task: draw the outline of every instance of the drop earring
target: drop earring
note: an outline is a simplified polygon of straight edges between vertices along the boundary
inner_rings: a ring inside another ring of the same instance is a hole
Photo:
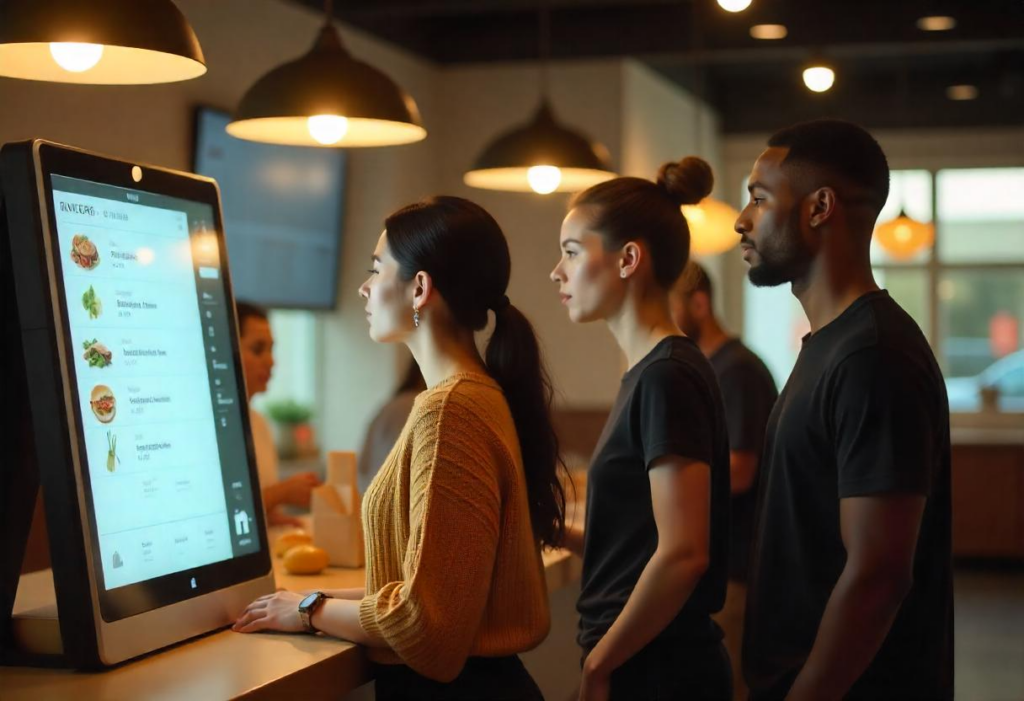
[[[420,324],[420,318],[419,309],[414,307],[413,319],[414,323],[414,327],[418,328]]]

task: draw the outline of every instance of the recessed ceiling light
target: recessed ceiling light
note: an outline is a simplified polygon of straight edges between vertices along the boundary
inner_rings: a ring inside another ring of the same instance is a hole
[[[980,93],[976,86],[964,84],[965,85],[955,85],[947,87],[946,94],[948,99],[958,101],[967,101],[976,99]]]
[[[950,16],[926,16],[918,19],[916,24],[918,28],[924,31],[947,31],[953,29],[957,24],[956,19]]]
[[[753,0],[717,0],[718,4],[726,11],[735,13],[740,12],[748,8]]]
[[[822,93],[827,91],[832,88],[835,80],[835,74],[832,68],[819,63],[807,67],[803,72],[803,80],[807,88],[815,92]]]
[[[749,30],[751,38],[762,40],[779,40],[787,37],[788,31],[785,25],[777,24],[762,24],[753,26]]]

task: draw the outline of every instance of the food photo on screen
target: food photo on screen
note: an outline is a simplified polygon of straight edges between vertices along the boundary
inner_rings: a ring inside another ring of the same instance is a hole
[[[83,307],[88,313],[89,319],[98,319],[102,313],[103,306],[100,298],[95,291],[91,284],[82,296],[82,303]]]
[[[87,361],[89,367],[106,368],[112,364],[112,351],[103,344],[94,338],[83,342],[83,347],[85,351],[82,358]]]
[[[116,414],[116,400],[112,391],[108,386],[100,384],[95,386],[92,390],[91,394],[90,405],[93,412],[97,419],[102,423],[110,423],[114,418]]]
[[[84,234],[76,234],[72,240],[72,244],[71,259],[81,268],[87,270],[91,270],[95,268],[99,265],[100,259],[98,250],[95,244]]]

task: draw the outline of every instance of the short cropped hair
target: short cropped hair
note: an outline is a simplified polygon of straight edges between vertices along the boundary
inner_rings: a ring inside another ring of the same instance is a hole
[[[851,122],[834,119],[818,119],[797,124],[778,131],[769,139],[768,146],[790,149],[782,165],[789,164],[822,168],[829,173],[836,174],[866,192],[876,213],[885,205],[889,191],[889,166],[885,155],[879,144],[867,130]]]

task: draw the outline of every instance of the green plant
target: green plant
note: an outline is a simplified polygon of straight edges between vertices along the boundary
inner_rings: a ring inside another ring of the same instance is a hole
[[[313,414],[312,408],[308,406],[289,399],[269,403],[267,406],[267,412],[270,418],[277,423],[289,425],[298,425],[306,423],[312,418]]]

